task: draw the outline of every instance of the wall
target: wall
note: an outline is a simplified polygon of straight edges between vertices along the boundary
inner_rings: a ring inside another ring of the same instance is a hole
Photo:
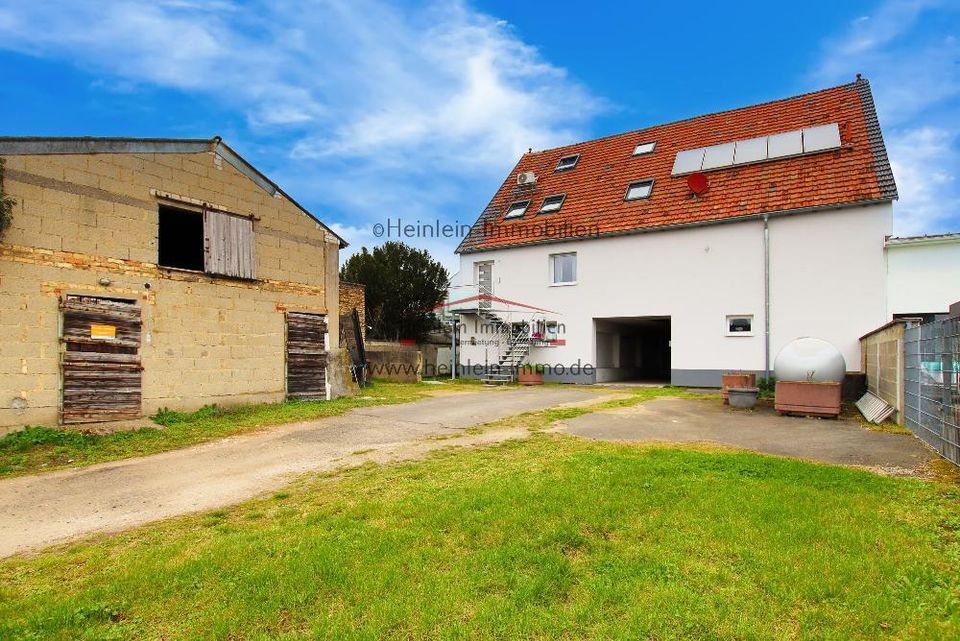
[[[422,381],[424,359],[420,350],[415,346],[410,346],[389,342],[367,342],[368,377],[375,379],[409,383]]]
[[[891,419],[902,425],[904,421],[903,409],[904,405],[904,365],[902,357],[905,322],[892,322],[860,338],[862,357],[862,369],[866,374],[866,384],[869,391],[896,409]]]
[[[344,281],[340,281],[339,313],[342,317],[351,315],[353,309],[357,309],[361,323],[361,333],[365,340],[366,336],[365,311],[365,288],[363,285]]]
[[[886,249],[888,266],[888,315],[903,314],[947,313],[950,305],[960,299],[960,238],[942,241],[921,241],[908,244],[888,244]]]
[[[670,317],[672,381],[677,384],[718,385],[723,370],[763,371],[764,365],[763,221],[756,220],[581,241],[558,243],[461,255],[461,285],[473,282],[474,262],[494,261],[494,296],[556,312],[545,317],[560,320],[565,327],[565,345],[532,349],[529,362],[596,365],[595,319],[645,316]],[[886,271],[883,244],[890,227],[891,205],[882,204],[771,218],[771,362],[780,348],[799,336],[818,336],[840,348],[851,370],[860,366],[859,336],[886,322]],[[577,284],[552,287],[549,282],[549,254],[577,251]],[[471,316],[466,316],[460,362],[484,363],[493,350],[485,345],[469,345],[471,335],[480,340]],[[753,314],[753,335],[726,336],[726,315]],[[535,316],[516,307],[508,314],[515,320]],[[595,374],[567,377],[582,382],[595,381]]]
[[[285,310],[325,313],[338,309],[338,241],[285,198],[273,198],[226,162],[218,163],[212,153],[193,154],[128,154],[8,156],[5,190],[17,200],[12,226],[0,246],[0,328],[5,338],[0,345],[0,425],[6,428],[26,424],[57,424],[59,405],[59,297],[66,294],[85,294],[138,300],[143,310],[143,411],[149,415],[161,407],[189,410],[210,403],[280,401],[285,395]],[[236,213],[254,215],[257,281],[243,281],[157,267],[158,202],[151,189],[216,203]],[[337,314],[328,314],[331,335],[338,331]]]

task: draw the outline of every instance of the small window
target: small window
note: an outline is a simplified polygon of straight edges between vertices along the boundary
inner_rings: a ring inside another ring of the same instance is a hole
[[[517,218],[523,216],[529,206],[530,202],[529,200],[525,201],[520,201],[512,203],[509,207],[505,216],[505,219]]]
[[[652,180],[644,180],[629,184],[624,200],[629,201],[650,198],[654,181]]]
[[[726,317],[727,335],[736,336],[747,336],[752,335],[753,315],[731,315]]]
[[[645,142],[637,145],[634,150],[632,155],[636,156],[648,154],[653,152],[656,146],[656,142]]]
[[[567,156],[560,159],[556,167],[556,171],[563,171],[573,169],[577,165],[580,155],[576,153],[575,155]]]
[[[165,206],[159,206],[158,262],[160,266],[199,271],[204,271],[204,221],[202,213]]]
[[[545,198],[538,213],[552,213],[560,210],[565,199],[565,194],[559,194],[555,195],[552,195]]]
[[[551,281],[553,285],[572,284],[576,283],[577,259],[576,253],[566,253],[562,254],[555,254],[550,256],[551,276]]]

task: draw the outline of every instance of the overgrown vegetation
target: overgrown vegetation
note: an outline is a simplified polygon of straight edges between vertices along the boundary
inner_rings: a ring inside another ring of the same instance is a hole
[[[312,477],[272,497],[0,563],[0,637],[30,639],[336,638],[341,639],[511,638],[684,639],[818,638],[823,639],[951,639],[960,637],[960,494],[954,489],[911,479],[893,479],[855,470],[749,454],[621,445],[542,434],[490,448],[446,450],[425,461],[385,467],[369,465],[338,476]]]
[[[227,408],[213,405],[188,413],[163,410],[151,418],[164,429],[152,427],[101,435],[70,429],[66,430],[32,426],[0,438],[0,477],[85,465],[157,453],[268,426],[341,414],[355,407],[408,402],[422,398],[437,387],[430,385],[375,382],[371,387],[364,388],[364,396],[343,398],[330,401],[292,401],[283,403],[248,405]]]
[[[16,204],[16,200],[4,191],[4,180],[6,159],[0,158],[0,240],[4,238],[5,233],[12,223],[13,211]]]

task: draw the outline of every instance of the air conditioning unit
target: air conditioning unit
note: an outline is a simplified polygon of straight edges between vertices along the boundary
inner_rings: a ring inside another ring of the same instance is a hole
[[[537,179],[536,175],[532,172],[529,171],[518,174],[517,179],[517,184],[521,186],[526,185],[534,184]]]

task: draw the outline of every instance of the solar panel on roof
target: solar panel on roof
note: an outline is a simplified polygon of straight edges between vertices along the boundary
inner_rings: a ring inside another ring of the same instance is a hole
[[[703,170],[713,169],[732,165],[734,161],[734,155],[735,143],[724,143],[726,144],[715,145],[704,149],[704,156],[701,168]]]
[[[837,123],[830,123],[832,124],[802,129],[804,153],[808,153],[812,152],[839,148],[841,143],[840,138],[839,127]]]
[[[803,149],[801,129],[780,134],[768,136],[768,158],[771,159],[802,154]]]
[[[703,147],[679,152],[676,157],[672,172],[674,174],[688,173],[701,170],[705,151]]]
[[[767,150],[768,136],[761,137],[738,141],[735,144],[734,164],[741,164],[762,161],[767,159]]]

